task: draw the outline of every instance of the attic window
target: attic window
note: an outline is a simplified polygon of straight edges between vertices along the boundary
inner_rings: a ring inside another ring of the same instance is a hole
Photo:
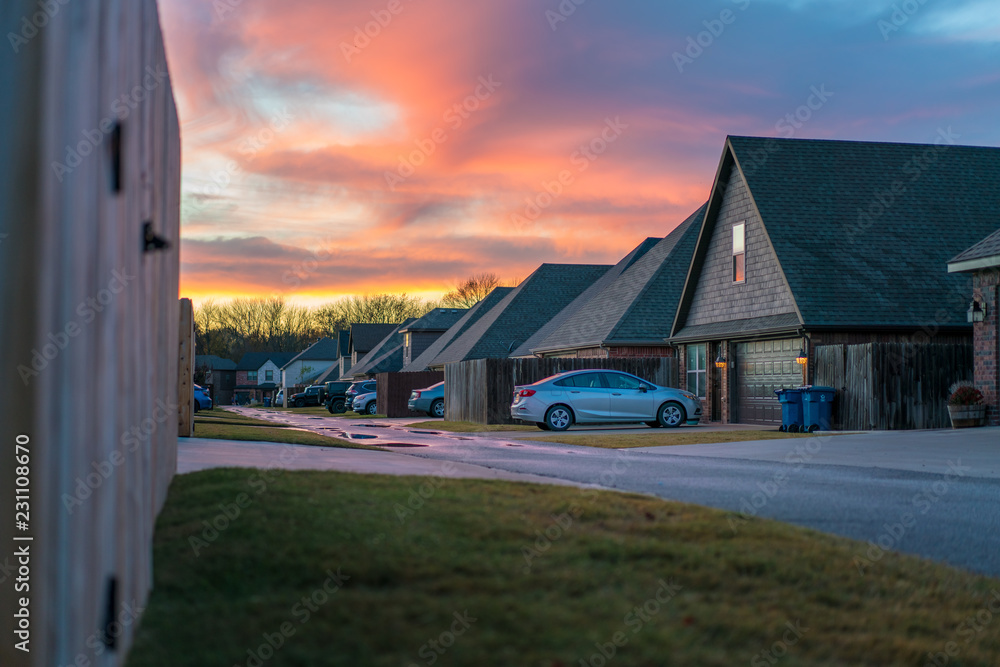
[[[745,282],[745,221],[733,226],[733,248],[732,252],[733,258],[733,283],[741,283]]]

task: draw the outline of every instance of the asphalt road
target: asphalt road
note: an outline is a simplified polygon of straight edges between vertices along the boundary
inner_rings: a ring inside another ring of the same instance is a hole
[[[720,445],[610,450],[460,434],[415,432],[399,421],[382,428],[373,423],[272,413],[276,419],[331,435],[364,438],[365,443],[388,447],[395,443],[426,446],[401,448],[394,451],[424,458],[455,461],[639,493],[733,511],[731,528],[738,532],[743,517],[767,517],[870,543],[843,566],[863,570],[881,558],[882,549],[910,553],[1000,578],[1000,429],[977,429],[964,435],[951,432],[881,433]]]

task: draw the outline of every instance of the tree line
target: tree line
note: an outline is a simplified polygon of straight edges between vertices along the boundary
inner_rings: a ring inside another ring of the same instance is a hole
[[[438,302],[422,300],[407,294],[375,294],[347,297],[313,308],[293,304],[280,297],[262,298],[239,298],[224,302],[208,300],[196,305],[194,309],[197,354],[210,354],[237,361],[247,352],[299,352],[323,336],[335,338],[340,330],[349,329],[352,323],[397,323],[411,317],[419,317],[438,307],[469,308],[486,296],[493,289],[504,284],[494,273],[481,273],[470,277],[458,284]]]

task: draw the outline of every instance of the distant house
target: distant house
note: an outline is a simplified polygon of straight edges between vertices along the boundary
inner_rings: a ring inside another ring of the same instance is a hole
[[[755,424],[780,424],[781,412],[773,390],[813,382],[816,346],[903,342],[971,343],[972,327],[966,322],[967,280],[944,269],[948,260],[997,228],[996,192],[1000,192],[1000,149],[956,146],[732,137],[727,138],[668,342],[678,346],[683,385],[704,399],[706,419]]]
[[[290,395],[288,390],[308,386],[307,379],[315,379],[318,375],[332,367],[339,359],[339,341],[328,337],[322,337],[294,357],[281,367],[280,385],[286,395]]]
[[[409,318],[402,323],[398,325],[384,338],[374,345],[374,347],[346,372],[352,379],[359,380],[371,377],[383,372],[399,372],[403,366],[403,351],[405,335],[401,331],[418,320],[415,318]]]
[[[372,350],[384,339],[399,327],[399,323],[391,324],[368,324],[356,323],[351,325],[348,341],[348,351],[349,363],[345,362],[347,368],[344,372],[345,379],[347,379],[349,369]]]
[[[281,367],[294,357],[294,353],[277,352],[273,353],[263,352],[245,353],[237,364],[235,393],[238,402],[260,401],[275,394],[280,387]]]
[[[448,363],[485,358],[506,358],[512,356],[548,322],[604,276],[613,267],[606,265],[543,264],[452,342],[427,365],[433,370],[440,370]]]
[[[973,277],[972,302],[969,307],[967,320],[973,322],[975,355],[974,360],[974,383],[983,394],[987,405],[987,423],[996,426],[1000,425],[1000,228],[990,236],[951,259],[948,264],[948,272],[972,273]]]
[[[467,309],[437,308],[420,318],[400,329],[399,332],[404,335],[402,360],[404,366],[408,365],[427,349],[466,314]]]
[[[676,309],[688,270],[704,212],[704,205],[685,220],[664,239],[647,239],[597,283],[597,289],[581,303],[574,303],[539,331],[539,335],[527,345],[531,353],[544,357],[608,358],[613,357],[672,357],[675,351],[665,340],[670,334]]]
[[[488,295],[465,312],[460,319],[443,333],[425,350],[403,367],[402,372],[420,372],[428,370],[429,364],[437,357],[452,343],[463,334],[482,317],[515,289],[511,287],[496,287]]]
[[[236,385],[237,366],[236,362],[213,355],[195,355],[195,382],[207,389],[215,405],[228,405],[232,403]]]

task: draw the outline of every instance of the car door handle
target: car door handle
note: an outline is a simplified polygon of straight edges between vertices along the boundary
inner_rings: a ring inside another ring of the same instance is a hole
[[[579,391],[570,391],[570,393],[578,394],[582,392]]]
[[[623,394],[619,393],[614,393],[611,395],[616,396],[620,396]]]

